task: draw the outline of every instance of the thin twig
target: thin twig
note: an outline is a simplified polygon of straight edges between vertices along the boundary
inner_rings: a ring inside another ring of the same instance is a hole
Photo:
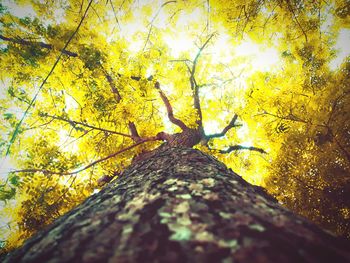
[[[58,120],[66,122],[72,125],[72,126],[79,125],[93,129],[105,132],[122,136],[130,138],[134,138],[131,135],[115,131],[103,128],[98,127],[85,123],[78,121],[67,119],[63,117],[59,116],[50,115],[45,113],[40,113],[42,114],[38,114],[42,117],[47,117]]]
[[[264,115],[268,115],[279,119],[292,121],[299,122],[307,124],[311,124],[313,123],[304,120],[292,114],[290,114],[286,116],[281,116],[276,114],[270,113],[264,110],[263,112],[255,115],[255,116]]]
[[[113,11],[116,22],[119,28],[120,31],[121,29],[118,18],[117,17],[116,12],[114,6],[112,2],[112,1],[113,0],[109,1],[112,8],[112,12]]]
[[[151,25],[152,25],[155,20],[158,16],[163,7],[171,3],[176,3],[176,1],[174,0],[170,1],[168,1],[162,4],[157,11],[155,15],[152,19],[150,23],[148,24]]]
[[[51,50],[55,48],[54,47],[53,45],[42,42],[34,42],[22,39],[16,38],[12,38],[4,36],[0,34],[0,39],[11,42],[17,44],[29,46],[32,45],[37,45],[43,48]],[[60,52],[66,55],[73,57],[77,57],[78,55],[78,54],[65,49],[66,48],[64,48],[60,50]]]
[[[30,173],[41,172],[45,174],[69,175],[77,174],[92,167],[97,164],[101,162],[103,162],[120,154],[148,141],[155,141],[159,139],[155,137],[150,137],[136,143],[132,145],[122,149],[103,158],[97,160],[93,162],[82,168],[72,172],[58,172],[42,169],[30,169],[14,170],[10,172],[13,173]]]
[[[234,146],[229,146],[229,148],[225,150],[219,150],[219,152],[223,154],[232,152],[233,151],[245,150],[256,151],[261,153],[266,154],[267,152],[261,148],[250,146],[236,145],[232,145]]]
[[[157,11],[155,15],[152,19],[149,24],[150,28],[148,32],[148,35],[146,41],[144,45],[143,50],[144,51],[149,41],[152,29],[153,29],[153,23],[158,16],[163,7],[171,3],[176,3],[176,1],[172,0],[173,1],[168,1],[162,4]]]
[[[300,28],[305,38],[305,41],[308,42],[308,38],[306,33],[305,31],[298,20],[296,15],[291,5],[289,0],[286,0],[287,5],[289,10],[291,11],[294,18],[297,24]]]
[[[149,41],[150,37],[153,27],[152,23],[148,32],[147,38],[144,45],[143,50],[144,52],[145,50],[145,49]]]

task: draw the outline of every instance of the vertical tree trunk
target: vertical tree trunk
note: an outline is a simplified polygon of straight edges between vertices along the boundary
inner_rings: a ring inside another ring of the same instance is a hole
[[[197,150],[182,148],[169,148],[131,166],[116,180],[112,182],[101,191],[93,195],[75,209],[60,218],[46,230],[39,233],[29,240],[20,248],[7,255],[4,262],[185,262],[338,262],[350,262],[349,244],[337,239],[282,207],[259,187],[251,186],[217,160]]]

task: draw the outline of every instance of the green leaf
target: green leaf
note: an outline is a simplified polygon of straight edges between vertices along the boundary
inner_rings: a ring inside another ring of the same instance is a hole
[[[9,179],[10,183],[15,186],[18,186],[20,182],[20,177],[16,175],[12,175]]]
[[[14,114],[10,113],[4,113],[3,115],[5,120],[8,120],[14,117]]]
[[[6,9],[6,7],[4,7],[0,2],[0,14],[5,13]]]
[[[32,22],[31,21],[30,17],[23,17],[25,18],[21,18],[20,17],[19,22],[24,25],[28,25]]]
[[[16,189],[14,188],[10,188],[10,190],[3,189],[6,187],[0,187],[0,200],[7,202],[5,201],[12,199],[13,199],[16,193]]]

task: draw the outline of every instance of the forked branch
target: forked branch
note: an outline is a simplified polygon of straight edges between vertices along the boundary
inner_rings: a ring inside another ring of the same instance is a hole
[[[238,116],[239,115],[235,114],[227,126],[219,133],[209,135],[205,135],[204,138],[205,145],[209,146],[208,145],[208,141],[213,138],[219,138],[225,136],[225,135],[228,131],[234,127],[242,126],[240,124],[236,124],[237,118],[238,120]],[[227,149],[223,150],[218,150],[220,154],[221,153],[224,154],[229,153],[233,151],[247,150],[251,151],[255,151],[259,152],[263,154],[267,154],[267,153],[264,149],[252,146],[234,145],[230,146]],[[214,150],[214,149],[209,148],[209,149]]]
[[[178,126],[183,130],[187,130],[188,128],[185,124],[185,123],[175,117],[173,113],[173,109],[168,99],[164,93],[160,88],[160,85],[158,81],[155,83],[155,87],[159,92],[160,96],[163,101],[164,105],[165,104],[169,120],[174,124]]]
[[[235,114],[228,125],[222,130],[222,132],[209,135],[206,135],[205,138],[209,140],[209,139],[223,137],[230,129],[234,127],[238,127],[242,125],[236,124],[236,123],[238,116],[239,115]]]
[[[202,114],[199,96],[199,87],[197,84],[195,77],[196,67],[200,56],[205,47],[208,45],[209,41],[213,38],[214,34],[211,34],[205,42],[199,49],[192,64],[192,68],[191,68],[186,64],[188,68],[190,75],[190,79],[189,77],[191,88],[193,92],[194,108],[197,110],[198,114],[198,118],[199,116],[197,123],[199,127],[199,129],[203,131],[202,118]]]

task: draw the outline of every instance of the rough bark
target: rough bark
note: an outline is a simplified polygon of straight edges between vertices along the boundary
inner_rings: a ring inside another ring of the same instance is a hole
[[[20,248],[7,255],[3,262],[184,262],[343,262],[350,262],[349,244],[328,234],[299,216],[282,207],[260,187],[255,187],[247,183],[217,160],[197,150],[185,148],[169,148],[157,152],[146,160],[134,163],[116,180],[107,185],[104,189],[90,197],[83,203],[56,221],[52,225],[29,240]]]

